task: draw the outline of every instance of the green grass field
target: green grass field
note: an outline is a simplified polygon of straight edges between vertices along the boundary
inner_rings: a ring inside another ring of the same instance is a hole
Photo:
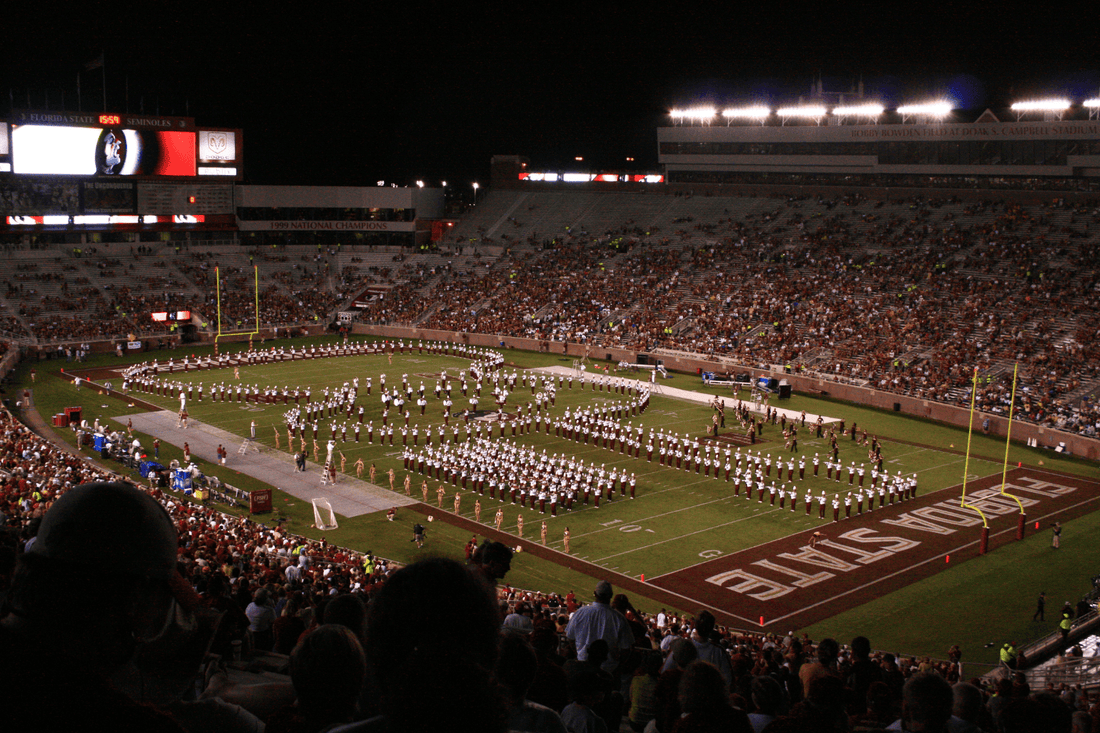
[[[637,497],[551,515],[506,504],[505,530],[515,531],[516,515],[524,511],[527,538],[537,537],[539,522],[547,520],[551,544],[560,547],[563,527],[571,527],[573,555],[622,574],[652,577],[819,525],[818,519],[732,496],[732,484],[646,462],[608,450],[536,433],[514,439],[524,445],[637,474]],[[1016,544],[849,611],[809,629],[811,634],[835,634],[844,642],[860,632],[869,635],[876,646],[908,654],[943,656],[952,642],[974,651],[967,661],[995,661],[995,649],[985,650],[985,642],[1009,637],[1021,642],[1047,630],[1029,622],[1035,595],[1046,589],[1052,605],[1063,595],[1074,600],[1088,590],[1095,568],[1082,562],[1087,541],[1100,532],[1100,520],[1091,515],[1067,526],[1063,552],[1050,556],[1043,535]],[[314,395],[359,377],[367,421],[380,425],[379,374],[386,373],[388,386],[400,385],[403,373],[414,388],[424,382],[429,403],[423,418],[413,404],[411,423],[423,428],[442,422],[442,405],[434,396],[435,374],[446,368],[451,376],[469,363],[457,358],[413,354],[377,355],[241,367],[241,384],[311,387]],[[886,470],[918,474],[922,494],[946,489],[962,482],[966,431],[839,402],[796,395],[778,406],[853,421],[881,439]],[[409,539],[414,516],[406,511],[392,524],[379,515],[340,519],[340,528],[325,535],[332,542],[407,562],[419,554]],[[42,362],[34,385],[36,404],[44,418],[74,404],[84,405],[86,418],[125,421],[128,405],[51,377],[65,362]],[[189,401],[191,417],[243,436],[254,419],[262,442],[274,449],[274,426],[286,451],[283,404],[260,406]],[[707,406],[654,395],[649,411],[624,422],[702,437],[713,411]],[[548,561],[521,555],[507,580],[516,586],[549,591],[587,590],[594,580]],[[404,474],[399,434],[393,446],[368,443],[365,430],[359,443],[340,443],[350,473],[357,458],[379,468],[379,484],[390,467],[397,471],[399,491]],[[1051,452],[1012,445],[1007,459],[1096,478],[1097,466]],[[803,493],[847,491],[847,485],[826,481],[824,462],[818,479],[811,478],[813,453],[825,454],[829,445],[804,429],[799,436],[800,454],[807,456],[806,480],[795,482]],[[968,471],[972,478],[1001,474],[1005,442],[975,434]],[[560,390],[551,414],[628,399],[620,395],[574,388]],[[316,537],[309,504],[278,493],[275,504],[291,530]],[[468,534],[437,520],[432,526],[426,551],[460,556]],[[506,350],[506,370],[570,365],[558,356]],[[254,481],[233,471],[231,458],[227,467],[199,464],[203,470],[243,489],[257,488]],[[754,450],[786,457],[779,426],[768,426]],[[707,388],[695,375],[674,375],[665,385],[731,397],[731,392]],[[231,369],[187,373],[193,384],[236,383]],[[866,463],[868,451],[845,436],[839,442],[843,463]],[[529,389],[516,389],[505,410],[513,411],[532,397]],[[170,410],[178,409],[177,399],[135,395]],[[485,496],[481,521],[490,524],[498,503]],[[100,355],[84,366],[110,366],[124,360]],[[179,449],[163,445],[160,462],[180,457]],[[463,514],[473,520],[474,497],[462,500]],[[457,388],[453,395],[456,411],[467,405]],[[319,444],[328,440],[328,419],[323,419]],[[651,602],[634,598],[640,609],[656,610]],[[450,511],[454,488],[449,486],[444,511]],[[17,373],[17,381],[27,381],[28,364]],[[365,394],[365,378],[373,378],[372,395]],[[980,623],[975,623],[974,607],[985,609]],[[416,498],[422,478],[412,475]],[[481,407],[493,400],[483,389]],[[737,427],[728,409],[727,429]]]

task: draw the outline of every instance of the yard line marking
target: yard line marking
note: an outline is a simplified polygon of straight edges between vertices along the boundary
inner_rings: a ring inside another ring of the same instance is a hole
[[[603,557],[599,561],[604,561],[640,550],[649,549],[670,542],[676,541],[683,538],[726,527],[745,521],[756,518],[757,517],[743,517],[733,521],[705,528],[669,539],[653,543]],[[768,511],[768,513],[783,511],[777,508]]]

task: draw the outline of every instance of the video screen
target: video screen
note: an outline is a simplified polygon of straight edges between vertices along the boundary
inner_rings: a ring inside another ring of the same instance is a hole
[[[101,176],[196,176],[196,136],[195,132],[137,130],[112,127],[100,128],[30,125],[12,125],[11,139],[12,172],[20,174]]]

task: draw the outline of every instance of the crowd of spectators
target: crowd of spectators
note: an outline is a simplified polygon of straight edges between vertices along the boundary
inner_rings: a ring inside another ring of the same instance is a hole
[[[146,313],[176,288],[201,295],[196,310],[212,323],[217,304],[211,273],[220,260],[222,321],[230,324],[255,322],[252,264],[261,268],[260,321],[265,325],[328,323],[346,296],[372,283],[386,288],[360,314],[361,321],[622,347],[643,352],[667,350],[718,360],[730,369],[775,366],[924,399],[969,405],[974,367],[979,371],[978,407],[991,412],[1006,413],[1018,362],[1017,418],[1092,436],[1100,429],[1100,274],[1095,267],[1100,209],[1056,199],[1042,205],[921,198],[887,202],[852,195],[835,198],[730,199],[721,215],[680,215],[664,226],[641,226],[631,219],[570,227],[549,237],[511,235],[504,255],[467,270],[430,267],[423,256],[409,255],[395,268],[340,268],[336,250],[241,249],[227,252],[181,251],[161,273],[152,267],[165,261],[133,250],[128,258],[115,251],[65,261],[72,271],[24,261],[7,287],[4,331],[45,342],[164,332]],[[139,269],[154,287],[138,288],[129,281]],[[484,239],[485,222],[468,223]]]
[[[1020,362],[1019,418],[1093,435],[1100,417],[1095,398],[1100,378],[1100,297],[1095,242],[1088,227],[1100,221],[1100,212],[1093,207],[1066,208],[1059,200],[1041,207],[991,202],[971,204],[924,198],[886,205],[854,196],[838,200],[789,199],[768,212],[724,217],[710,223],[686,218],[672,237],[631,239],[626,248],[617,229],[594,235],[576,230],[513,257],[476,280],[437,284],[418,310],[389,314],[437,328],[555,340],[586,341],[647,351],[669,349],[750,367],[778,365],[926,399],[967,404],[973,367],[981,373],[979,404],[989,411],[1007,412],[1014,363]]]
[[[176,248],[175,254],[152,256],[152,249],[141,245],[126,255],[63,259],[51,256],[17,265],[16,275],[7,285],[5,298],[11,309],[0,328],[8,338],[48,344],[67,341],[164,335],[177,324],[152,320],[150,313],[167,310],[189,310],[213,323],[218,311],[213,272],[223,258],[221,270],[223,322],[255,323],[256,302],[251,265],[258,260],[265,274],[260,303],[261,325],[290,325],[325,322],[343,300],[344,282],[330,275],[332,253],[320,253],[317,261],[303,254],[299,263],[286,256],[260,250],[228,252],[221,256],[209,251]]]
[[[829,637],[815,643],[806,636],[743,633],[721,627],[707,610],[691,618],[662,612],[646,617],[604,580],[597,584],[591,602],[492,588],[509,570],[511,550],[487,540],[463,563],[443,558],[423,560],[391,573],[371,566],[373,560],[219,515],[155,491],[119,483],[71,484],[71,480],[46,489],[30,532],[6,534],[0,650],[6,655],[0,697],[7,721],[19,728],[97,728],[109,720],[128,729],[176,731],[534,731],[687,733],[691,731],[977,731],[1094,730],[1100,704],[1078,687],[1032,693],[1021,674],[992,683],[962,679],[961,651],[953,647],[947,661],[905,659],[872,651],[870,640],[859,635],[845,648]],[[207,650],[228,660],[267,650],[288,655],[289,684],[277,678],[243,684],[209,661]],[[53,461],[35,436],[3,416],[14,436],[3,446],[5,467],[44,477]],[[74,598],[82,605],[79,619],[69,613]]]
[[[252,650],[289,654],[290,686],[235,687],[216,667],[206,671],[200,697],[177,692],[150,698],[164,714],[153,730],[199,730],[216,716],[235,730],[318,731],[339,723],[362,731],[439,729],[617,731],[626,725],[636,732],[681,733],[697,730],[838,731],[883,730],[900,721],[904,730],[1070,730],[1071,721],[1083,731],[1100,730],[1100,701],[1078,687],[1032,691],[1020,673],[995,682],[964,677],[960,649],[949,649],[946,660],[919,659],[872,651],[868,639],[856,636],[848,647],[802,635],[750,633],[718,625],[710,614],[643,613],[602,581],[587,606],[575,596],[515,590],[502,582],[511,552],[499,544],[470,542],[467,566],[437,558],[397,571],[383,560],[227,514],[154,488],[130,486],[163,509],[171,530],[172,560],[178,573],[194,606],[221,614],[220,625],[210,631],[210,651],[228,660]],[[73,526],[47,520],[51,507],[77,485],[118,479],[81,456],[49,444],[4,409],[0,415],[0,593],[9,598],[4,608],[33,616],[39,598],[19,583],[41,582],[39,559],[16,572],[26,553],[66,545],[57,538]],[[66,623],[65,646],[47,645],[32,665],[8,665],[9,671],[50,674],[52,686],[31,690],[26,700],[13,704],[14,680],[6,678],[7,711],[52,719],[32,703],[101,672],[81,665],[58,671],[53,653],[70,654],[89,639],[73,630],[95,626]],[[115,555],[132,546],[104,541],[127,512],[97,513],[81,508],[101,551],[86,554],[89,593],[114,593],[123,588],[126,569],[146,561]],[[0,647],[29,654],[27,626],[4,622]],[[140,686],[111,678],[125,694],[148,693],[151,665],[168,663],[148,650],[146,646]],[[90,708],[121,704],[117,698],[91,699],[102,688],[94,681],[77,699]]]

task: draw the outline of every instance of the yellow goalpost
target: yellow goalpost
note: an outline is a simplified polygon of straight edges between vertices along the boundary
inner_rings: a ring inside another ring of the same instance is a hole
[[[977,387],[978,369],[976,366],[973,372],[972,393],[966,453],[964,464],[964,472],[962,486],[961,507],[972,509],[978,514],[982,521],[982,530],[979,554],[984,554],[988,551],[989,528],[988,522],[984,514],[978,506],[966,503],[966,487],[968,476],[968,470],[971,447],[971,443]]]
[[[252,336],[258,334],[260,330],[258,266],[253,265],[254,273],[254,308],[255,320],[254,329],[250,331],[229,331],[223,332],[220,280],[220,268],[215,266],[217,312],[217,333],[215,337],[215,354],[217,354],[218,341],[222,336],[239,335],[248,335],[251,347]]]
[[[1001,495],[1013,499],[1019,507],[1020,511],[1017,530],[1017,540],[1023,540],[1026,522],[1026,511],[1020,499],[1006,491],[1007,469],[1012,427],[1014,412],[1014,403],[1017,384],[1018,361],[1014,367],[1013,382],[1006,434],[1006,440],[1005,455],[1002,473]]]

